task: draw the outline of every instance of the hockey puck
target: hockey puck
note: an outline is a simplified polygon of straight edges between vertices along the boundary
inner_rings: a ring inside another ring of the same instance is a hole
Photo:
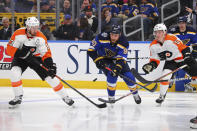
[[[98,79],[96,78],[92,80],[94,81],[92,82],[94,82]]]

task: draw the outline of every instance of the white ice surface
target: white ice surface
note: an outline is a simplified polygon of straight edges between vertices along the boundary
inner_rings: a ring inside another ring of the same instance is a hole
[[[24,88],[24,98],[22,103],[19,108],[13,109],[8,109],[8,101],[13,98],[13,93],[11,88],[5,87],[0,87],[0,131],[190,131],[189,124],[189,120],[194,117],[197,113],[197,93],[168,93],[165,101],[160,107],[155,103],[155,99],[158,97],[159,93],[151,93],[143,91],[139,91],[143,102],[139,105],[135,104],[132,96],[123,99],[116,103],[115,103],[113,107],[109,104],[107,108],[99,109],[93,105],[76,93],[71,89],[67,89],[70,96],[74,99],[75,103],[75,107],[69,107],[55,94],[51,88]],[[79,89],[82,93],[86,95],[93,101],[100,104],[100,102],[96,99],[100,97],[107,99],[107,90],[89,90]],[[125,90],[123,91],[117,90],[116,94],[116,98],[129,92]]]

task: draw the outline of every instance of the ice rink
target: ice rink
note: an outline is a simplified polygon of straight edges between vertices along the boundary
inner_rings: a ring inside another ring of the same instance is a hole
[[[158,97],[159,93],[150,93],[145,91],[141,91],[140,94],[143,102],[139,105],[135,104],[132,96],[125,98],[114,104],[114,106],[109,105],[105,108],[99,109],[93,105],[76,93],[71,89],[66,89],[70,95],[75,101],[75,107],[69,107],[55,94],[51,88],[24,88],[24,98],[22,103],[19,108],[13,109],[8,109],[8,101],[13,98],[12,88],[4,87],[0,87],[0,131],[189,131],[195,129],[190,129],[189,124],[189,120],[194,117],[197,113],[197,93],[168,93],[165,101],[160,107],[155,103],[155,99]],[[97,100],[100,97],[107,99],[107,90],[89,90],[79,89],[82,93],[88,96],[89,98],[97,103],[102,103]],[[122,91],[117,90],[116,94],[117,94],[116,98],[128,93],[127,89]]]

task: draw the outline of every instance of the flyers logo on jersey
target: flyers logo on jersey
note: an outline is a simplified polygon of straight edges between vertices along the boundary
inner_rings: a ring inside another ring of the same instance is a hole
[[[30,47],[30,52],[33,53],[37,50],[35,49],[37,48],[33,47],[31,49]]]

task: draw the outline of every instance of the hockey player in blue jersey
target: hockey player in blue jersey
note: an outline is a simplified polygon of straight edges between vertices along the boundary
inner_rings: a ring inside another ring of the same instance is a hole
[[[109,33],[104,32],[100,34],[97,35],[92,41],[88,50],[88,55],[92,58],[96,65],[98,69],[102,69],[105,74],[107,78],[107,87],[109,102],[111,99],[111,101],[115,100],[115,97],[116,85],[119,73],[129,78],[134,81],[135,81],[135,77],[131,74],[130,69],[126,61],[128,52],[129,44],[125,37],[121,34],[121,29],[119,25],[114,25],[113,24],[112,29]],[[124,80],[128,86],[131,92],[133,92],[133,96],[136,103],[139,104],[141,103],[141,99],[136,89],[136,85],[124,79]],[[113,72],[112,72],[105,70],[105,66],[111,68]]]
[[[194,29],[190,26],[187,25],[187,16],[182,16],[178,18],[178,26],[176,26],[170,29],[168,32],[177,36],[185,45],[190,46],[190,50],[192,50],[192,55],[196,60],[197,58],[197,35],[195,29]],[[185,83],[185,91],[187,91],[191,90],[195,92],[196,90],[196,88],[191,85],[191,83],[195,83],[195,80],[186,80]],[[179,70],[181,71],[176,72],[182,75],[180,77],[182,76],[183,78],[185,75],[185,74],[183,70]]]

